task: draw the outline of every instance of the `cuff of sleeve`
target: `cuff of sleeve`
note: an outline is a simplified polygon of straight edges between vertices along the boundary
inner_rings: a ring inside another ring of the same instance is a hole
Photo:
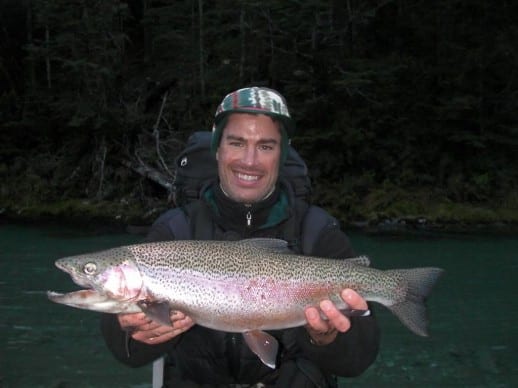
[[[309,352],[315,354],[322,354],[333,353],[336,349],[340,348],[340,338],[344,333],[338,333],[334,341],[328,344],[323,345],[315,342],[311,337],[305,328],[300,328],[304,331],[303,335],[300,335],[298,339],[298,344],[304,352]]]

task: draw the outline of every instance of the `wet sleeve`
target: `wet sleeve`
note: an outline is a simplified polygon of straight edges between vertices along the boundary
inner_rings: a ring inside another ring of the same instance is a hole
[[[154,345],[148,345],[132,339],[120,326],[115,314],[104,313],[101,318],[101,332],[108,348],[117,360],[131,367],[139,367],[147,364],[167,353],[173,347],[177,340],[173,339],[165,343]]]
[[[352,377],[357,376],[364,372],[375,360],[379,351],[380,333],[371,305],[369,304],[372,314],[367,317],[351,317],[351,329],[345,333],[339,333],[335,341],[326,346],[313,345],[310,341],[310,337],[305,328],[301,327],[297,336],[297,342],[304,355],[317,364],[320,368],[328,373],[340,376]],[[348,258],[356,256],[354,251],[346,234],[336,226],[324,229],[316,242],[313,252],[318,256],[334,258]]]
[[[380,335],[377,323],[373,313],[369,317],[355,317],[351,318],[351,329],[345,333],[339,333],[336,339],[331,344],[322,346],[312,344],[307,330],[303,327],[299,328],[299,332],[297,338],[297,343],[303,354],[320,368],[327,373],[339,376],[348,377],[354,377],[363,373],[376,359],[379,349]]]

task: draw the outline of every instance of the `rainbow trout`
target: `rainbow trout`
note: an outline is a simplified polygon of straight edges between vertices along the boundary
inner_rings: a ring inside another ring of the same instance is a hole
[[[63,258],[56,261],[56,266],[69,274],[76,284],[87,289],[65,294],[48,291],[48,298],[54,302],[89,310],[113,313],[143,312],[156,321],[170,325],[169,315],[172,310],[182,311],[200,325],[222,331],[243,333],[246,342],[265,364],[274,367],[278,344],[276,340],[263,331],[301,326],[306,323],[304,311],[307,306],[317,306],[322,299],[330,299],[346,313],[349,308],[339,296],[344,287],[353,289],[369,301],[380,303],[389,309],[413,332],[422,336],[427,336],[427,322],[424,302],[443,270],[439,268],[424,268],[380,270],[369,267],[369,260],[365,257],[343,260],[330,259],[298,255],[290,251],[285,241],[272,239],[250,239],[238,241],[200,241],[188,240],[148,243],[125,246],[94,253]]]

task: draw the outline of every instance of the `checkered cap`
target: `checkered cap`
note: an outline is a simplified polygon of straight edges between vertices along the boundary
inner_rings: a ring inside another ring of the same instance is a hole
[[[268,115],[279,120],[283,123],[288,136],[292,135],[295,129],[295,125],[289,113],[285,98],[278,92],[272,89],[261,87],[249,87],[237,90],[228,94],[217,108],[215,116],[213,131],[215,130],[221,120],[230,113],[259,113]]]

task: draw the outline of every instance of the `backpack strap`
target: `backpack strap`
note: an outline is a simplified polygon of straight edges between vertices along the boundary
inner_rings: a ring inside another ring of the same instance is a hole
[[[190,211],[188,214],[193,221],[191,229],[191,233],[192,239],[201,240],[212,240],[215,234],[214,229],[214,224],[212,220],[211,212],[207,204],[201,201],[197,201],[186,205],[186,210]]]
[[[173,233],[175,240],[186,240],[191,239],[190,224],[185,213],[182,208],[175,208],[170,211],[170,216],[168,220],[168,228]]]
[[[304,216],[301,229],[301,244],[300,248],[302,253],[305,255],[310,255],[314,252],[314,247],[320,236],[323,230],[330,227],[339,225],[338,221],[326,211],[320,207],[311,205],[307,210]]]
[[[191,239],[204,240],[209,240],[213,238],[213,225],[211,218],[210,211],[206,205],[200,201],[195,201],[184,206],[172,209],[166,213],[167,217],[166,216],[167,227],[174,236],[176,240],[187,240]]]

